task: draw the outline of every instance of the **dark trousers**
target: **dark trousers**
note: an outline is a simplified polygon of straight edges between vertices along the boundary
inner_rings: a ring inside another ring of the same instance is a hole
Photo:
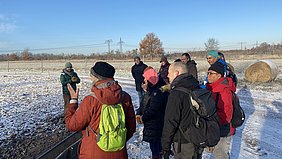
[[[202,154],[203,150],[202,148],[199,148],[195,146],[193,145],[195,144],[189,143],[178,144],[177,142],[174,142],[173,145],[174,158],[177,159],[200,159],[202,158]]]
[[[152,159],[161,159],[161,154],[160,154],[162,149],[161,144],[161,142],[159,141],[155,142],[151,142],[149,143],[150,145],[150,149],[152,153]]]
[[[70,99],[71,99],[69,94],[63,94],[64,102],[64,111],[65,115],[70,101]]]

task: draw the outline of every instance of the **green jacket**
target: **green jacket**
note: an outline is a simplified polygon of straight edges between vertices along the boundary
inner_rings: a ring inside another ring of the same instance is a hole
[[[67,88],[67,84],[70,83],[73,89],[76,90],[76,84],[79,83],[80,83],[80,79],[77,74],[77,73],[74,72],[74,70],[72,70],[69,72],[64,69],[63,70],[60,76],[60,80],[62,85],[63,94],[69,94],[69,92]]]

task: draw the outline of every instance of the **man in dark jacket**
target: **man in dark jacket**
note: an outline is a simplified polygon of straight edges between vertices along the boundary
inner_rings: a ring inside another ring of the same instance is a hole
[[[162,58],[161,56],[160,64],[161,62],[161,66],[159,70],[159,74],[160,76],[166,84],[169,84],[169,80],[167,76],[168,74],[168,69],[170,65],[170,64],[165,56],[163,56]]]
[[[190,111],[191,102],[189,98],[187,98],[187,94],[183,92],[178,90],[173,90],[178,87],[183,87],[189,90],[193,90],[199,88],[198,82],[192,75],[188,74],[187,68],[185,64],[180,62],[176,62],[171,64],[169,68],[169,72],[168,76],[171,83],[171,90],[168,99],[165,112],[164,125],[162,137],[161,141],[165,159],[169,158],[171,147],[172,142],[173,146],[174,155],[175,159],[179,159],[188,158],[186,159],[202,158],[197,148],[193,144],[186,140],[179,129],[180,126],[184,132],[189,126],[192,120],[193,120],[193,116],[191,110]]]
[[[187,53],[183,53],[181,57],[181,61],[185,64],[187,65],[188,71],[187,73],[191,75],[197,80],[198,80],[197,69],[196,65],[198,64],[193,60],[191,60],[191,58],[189,54]]]
[[[80,83],[80,79],[77,74],[74,70],[71,63],[69,62],[68,61],[65,65],[65,67],[62,71],[61,76],[60,74],[60,79],[62,86],[63,95],[64,101],[64,112],[66,113],[69,102],[71,98],[70,99],[70,94],[67,87],[68,82],[72,87],[75,91],[76,89],[76,84]]]
[[[141,87],[142,82],[144,81],[143,72],[147,66],[147,65],[142,62],[139,56],[135,56],[134,59],[135,64],[132,66],[131,71],[132,75],[135,80],[136,91],[137,91],[139,98],[139,102],[140,104],[144,95],[144,92],[142,88]]]

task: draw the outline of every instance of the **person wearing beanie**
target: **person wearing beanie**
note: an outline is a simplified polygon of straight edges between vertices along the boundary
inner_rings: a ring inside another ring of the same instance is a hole
[[[209,52],[208,50],[207,57],[207,62],[211,65],[217,61],[218,59],[218,52],[215,50],[210,50]]]
[[[194,78],[198,80],[197,69],[196,65],[198,64],[193,60],[191,60],[191,56],[187,53],[183,53],[181,57],[181,61],[185,64],[187,65],[188,70],[188,74],[191,74]]]
[[[143,75],[144,79],[142,86],[145,92],[145,94],[141,104],[136,113],[136,119],[138,124],[144,124],[143,135],[143,141],[148,142],[150,146],[150,148],[152,155],[152,159],[161,159],[161,155],[160,153],[162,149],[161,146],[161,140],[163,125],[165,108],[168,95],[168,91],[163,93],[160,89],[160,87],[166,83],[161,79],[163,78],[159,78],[157,72],[151,67],[147,67],[144,71]]]
[[[233,97],[232,92],[236,92],[236,88],[231,78],[227,77],[224,77],[224,67],[222,63],[218,62],[216,62],[210,66],[207,73],[208,77],[207,89],[211,91],[214,99],[217,103],[217,114],[219,118],[220,132],[220,141],[215,147],[207,149],[208,151],[212,152],[215,156],[215,158],[230,158],[229,151],[230,144],[232,135],[234,134],[235,130],[232,126],[231,123],[231,119],[233,114],[233,110],[232,101]]]
[[[169,80],[167,76],[168,74],[168,69],[170,65],[170,64],[165,56],[162,56],[160,61],[161,65],[158,74],[159,72],[160,77],[164,80],[166,84],[169,84]]]
[[[75,91],[76,89],[76,84],[80,83],[80,79],[77,74],[74,70],[72,64],[70,62],[66,62],[65,64],[65,68],[62,71],[60,77],[60,81],[62,85],[62,89],[64,102],[64,113],[66,113],[68,106],[69,102],[71,99],[70,94],[67,88],[67,84],[70,84]]]
[[[102,150],[97,144],[97,134],[99,127],[101,117],[100,116],[104,104],[109,106],[121,103],[124,113],[125,118],[126,136],[126,142],[133,136],[133,134],[136,130],[136,121],[135,114],[131,98],[129,94],[122,90],[121,86],[114,80],[115,68],[107,62],[98,61],[90,70],[90,78],[92,82],[91,88],[90,89],[92,94],[85,96],[78,106],[78,97],[79,91],[78,89],[74,90],[69,84],[68,87],[71,97],[70,104],[65,116],[66,126],[69,131],[82,131],[82,135],[81,145],[79,151],[79,158],[84,158],[103,159],[107,158],[114,159],[127,159],[128,155],[126,145],[120,150],[108,152]]]
[[[138,94],[139,100],[139,102],[140,104],[144,95],[144,92],[141,86],[142,82],[144,81],[144,77],[142,76],[143,74],[144,69],[148,66],[142,62],[139,56],[135,56],[134,59],[135,64],[131,67],[131,72],[133,77],[135,81],[135,84],[136,90]]]
[[[224,76],[226,76],[226,71],[227,65],[225,61],[225,59],[224,61],[221,57],[223,56],[224,58],[223,54],[215,50],[211,50],[207,52],[207,57],[206,55],[207,62],[211,65],[215,63],[219,63],[223,64],[224,72]],[[202,88],[206,89],[206,85],[208,81],[207,77],[208,79],[207,75],[206,77],[202,83],[201,88]]]

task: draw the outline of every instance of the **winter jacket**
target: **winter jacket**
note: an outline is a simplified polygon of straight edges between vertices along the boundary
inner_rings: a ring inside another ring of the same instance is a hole
[[[162,147],[164,151],[169,151],[170,147],[173,142],[182,143],[188,143],[188,142],[181,133],[179,129],[180,126],[184,132],[190,125],[193,119],[193,117],[192,113],[190,109],[191,105],[191,102],[189,98],[187,98],[187,94],[183,92],[178,90],[173,90],[178,87],[183,87],[189,90],[199,89],[198,81],[191,75],[187,73],[178,76],[172,81],[171,86],[171,90],[168,99],[165,112],[164,125],[162,137],[161,139],[162,143]]]
[[[198,64],[193,60],[191,60],[186,63],[188,70],[188,74],[192,75],[196,80],[198,80],[197,69],[196,65]]]
[[[159,72],[160,77],[164,80],[166,84],[169,84],[169,78],[167,77],[168,73],[168,70],[170,65],[168,62],[163,66],[161,65]]]
[[[217,81],[210,84],[207,84],[207,89],[211,91],[215,100],[216,102],[217,100],[217,114],[220,120],[219,119],[219,123],[221,128],[221,134],[222,132],[222,131],[226,131],[226,129],[230,129],[229,134],[229,135],[233,135],[234,133],[234,129],[230,123],[232,118],[233,113],[232,96],[232,92],[236,92],[236,88],[231,78],[227,77],[228,78],[223,77],[217,80]]]
[[[136,91],[142,91],[143,89],[141,87],[142,82],[144,81],[143,72],[145,69],[146,67],[147,69],[147,65],[145,64],[141,61],[140,62],[138,65],[136,64],[132,66],[131,71],[133,78],[135,79]]]
[[[61,71],[60,79],[62,86],[63,94],[69,94],[69,92],[67,88],[67,84],[70,83],[73,89],[76,90],[76,84],[80,83],[80,79],[77,74],[73,69],[69,72],[64,69],[63,69],[62,73]],[[72,80],[72,78],[74,79],[76,80]]]
[[[96,141],[96,135],[92,131],[88,131],[89,135],[86,135],[86,127],[89,126],[95,131],[97,132],[98,130],[102,105],[101,103],[108,104],[114,104],[119,103],[122,95],[122,104],[124,111],[126,119],[125,123],[127,130],[127,140],[129,140],[133,135],[135,131],[136,127],[135,114],[130,95],[126,93],[122,93],[121,87],[115,82],[111,79],[107,79],[98,82],[93,86],[91,90],[99,100],[99,101],[91,95],[85,97],[79,106],[79,108],[77,104],[73,103],[70,104],[67,112],[65,117],[66,127],[71,131],[82,131],[82,140],[79,155],[80,159],[128,159],[126,145],[122,150],[114,152],[105,152],[98,147]],[[110,85],[104,88],[98,88],[102,85],[105,85],[105,83]]]
[[[141,115],[142,116],[142,120],[144,124],[143,135],[143,140],[147,142],[156,142],[161,140],[162,132],[163,128],[164,116],[165,109],[168,96],[168,92],[164,92],[164,94],[159,88],[163,85],[159,82],[154,86],[149,88],[147,92],[145,94],[142,102],[138,110],[137,111],[137,115]]]

